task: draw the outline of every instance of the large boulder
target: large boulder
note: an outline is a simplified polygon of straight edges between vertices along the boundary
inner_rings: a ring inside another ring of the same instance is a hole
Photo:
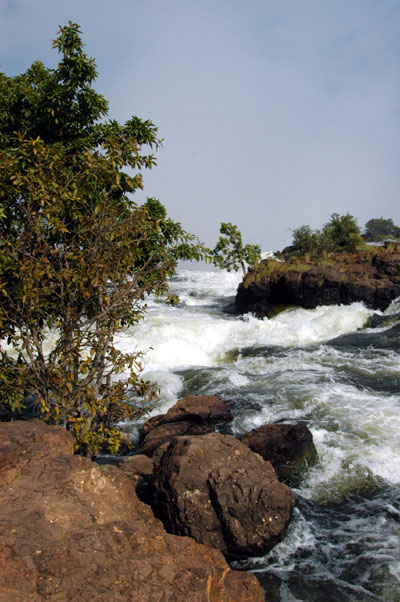
[[[189,423],[193,423],[197,425],[208,425],[232,420],[233,416],[229,408],[218,396],[208,395],[199,396],[193,395],[188,395],[181,399],[164,414],[155,416],[143,424],[141,435],[143,439],[149,432],[155,428],[166,424],[183,421]]]
[[[158,463],[153,474],[153,507],[157,516],[161,518],[168,531],[180,535],[189,535],[197,541],[219,549],[227,556],[263,555],[281,540],[291,518],[294,504],[293,492],[277,479],[271,464],[265,461],[234,437],[215,433],[192,437],[180,437],[164,445],[158,452]]]
[[[292,486],[297,484],[302,474],[307,467],[316,463],[317,459],[317,452],[313,440],[312,433],[305,424],[292,424],[280,423],[278,424],[267,424],[252,430],[244,435],[241,440],[245,445],[271,463],[279,479]]]
[[[201,396],[187,395],[170,408],[167,413],[158,415],[145,422],[142,428],[140,438],[140,446],[137,452],[151,457],[161,445],[183,435],[202,435],[213,431],[213,425],[223,422],[231,421],[233,417],[231,410],[218,396],[206,395]]]
[[[248,272],[238,289],[235,301],[237,309],[241,312],[254,312],[261,316],[271,317],[279,311],[288,307],[302,307],[310,309],[320,305],[347,304],[360,301],[370,308],[385,310],[393,299],[400,295],[400,245],[390,244],[385,247],[350,253],[333,253],[324,257],[309,258],[305,257],[286,257],[284,262],[268,259],[262,261]]]
[[[167,600],[178,602],[190,600],[201,602],[263,602],[263,591],[254,575],[230,570],[220,552],[201,545],[190,539],[167,534],[159,520],[155,519],[150,508],[138,500],[129,477],[117,468],[108,466],[100,467],[86,458],[74,456],[72,438],[63,428],[32,421],[0,423],[0,602],[143,602]]]
[[[154,455],[155,451],[163,444],[170,441],[179,436],[188,435],[202,435],[213,431],[212,427],[206,424],[200,424],[187,421],[179,421],[177,422],[162,423],[150,430],[143,438],[138,453],[143,454],[150,457]]]

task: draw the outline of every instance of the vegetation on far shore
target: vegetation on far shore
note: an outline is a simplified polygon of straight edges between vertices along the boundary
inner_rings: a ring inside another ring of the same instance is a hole
[[[348,213],[342,216],[333,212],[329,221],[320,229],[313,230],[307,225],[301,226],[293,231],[293,244],[285,250],[284,255],[299,255],[320,256],[328,253],[349,252],[368,248],[367,242],[381,242],[388,239],[396,240],[400,239],[400,228],[395,225],[392,219],[376,218],[370,220],[366,223],[363,234],[356,219]]]

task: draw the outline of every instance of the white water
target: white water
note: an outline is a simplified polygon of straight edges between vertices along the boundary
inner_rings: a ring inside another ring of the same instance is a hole
[[[398,396],[384,396],[376,403],[376,393],[364,392],[349,384],[336,383],[330,377],[334,372],[354,361],[354,355],[328,347],[319,347],[310,353],[305,348],[360,329],[374,312],[357,302],[349,306],[319,307],[313,310],[296,309],[285,312],[270,320],[260,320],[253,316],[233,317],[215,310],[215,304],[235,294],[240,275],[223,271],[198,272],[184,270],[172,285],[174,291],[180,295],[180,305],[172,308],[161,303],[150,301],[145,321],[120,338],[119,346],[127,351],[133,348],[148,349],[145,358],[145,374],[162,389],[163,412],[178,399],[182,382],[175,372],[191,367],[219,367],[228,388],[251,388],[251,381],[256,377],[256,388],[260,379],[268,379],[268,385],[277,395],[273,408],[269,404],[255,415],[243,416],[234,424],[234,430],[239,433],[267,422],[287,417],[293,419],[311,415],[334,417],[340,415],[341,430],[335,433],[333,444],[327,431],[320,427],[314,427],[314,436],[323,463],[306,487],[310,495],[313,488],[319,490],[342,469],[342,457],[349,463],[357,462],[377,475],[394,482],[400,482],[400,417]],[[400,377],[400,366],[397,353],[390,352],[381,355],[360,353],[356,368],[374,376],[391,373]],[[241,357],[240,352],[243,348],[276,347],[290,349],[290,355]],[[289,403],[293,394],[301,401],[300,408]],[[228,352],[239,353],[235,362],[229,361]]]
[[[147,350],[144,360],[146,376],[161,389],[161,401],[154,413],[164,412],[184,393],[218,394],[230,405],[236,416],[229,431],[237,435],[265,423],[284,419],[301,420],[311,428],[319,456],[319,463],[309,471],[297,493],[298,507],[286,539],[265,558],[250,560],[246,567],[255,570],[273,601],[307,600],[327,601],[398,600],[400,567],[399,545],[400,497],[400,366],[398,345],[382,349],[350,342],[338,347],[327,344],[331,339],[351,333],[383,333],[398,320],[399,304],[394,304],[384,313],[393,315],[393,321],[378,328],[365,328],[368,319],[374,312],[357,303],[347,306],[320,307],[313,310],[290,310],[270,319],[260,320],[250,315],[242,317],[224,313],[222,309],[232,302],[241,275],[218,271],[200,272],[184,270],[171,283],[173,291],[180,296],[180,303],[173,308],[150,299],[145,320],[119,338],[118,345],[125,350]],[[331,584],[326,592],[323,583]]]
[[[144,361],[146,376],[161,387],[161,400],[174,403],[178,394],[176,379],[171,372],[190,367],[208,367],[224,365],[228,353],[249,347],[268,346],[293,347],[309,345],[328,340],[336,336],[354,331],[361,327],[372,313],[359,303],[348,306],[320,307],[313,310],[292,310],[281,314],[270,320],[260,320],[251,315],[235,318],[220,311],[233,297],[241,278],[241,274],[222,271],[205,272],[184,270],[179,273],[179,278],[172,282],[172,290],[180,296],[180,304],[174,308],[150,299],[145,320],[119,337],[116,345],[123,351],[146,350]],[[229,365],[231,384],[238,385],[248,382],[239,372]]]

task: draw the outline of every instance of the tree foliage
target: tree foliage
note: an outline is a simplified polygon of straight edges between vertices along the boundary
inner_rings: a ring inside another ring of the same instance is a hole
[[[365,225],[364,236],[369,239],[375,241],[379,241],[383,239],[392,237],[396,238],[400,238],[400,227],[396,226],[391,218],[386,219],[382,218],[374,218],[367,221]]]
[[[300,254],[310,253],[317,255],[326,252],[339,252],[343,251],[352,252],[362,243],[362,239],[360,230],[354,217],[349,214],[341,216],[337,213],[333,213],[329,221],[323,226],[322,230],[313,230],[307,225],[294,229],[292,246],[294,251]]]
[[[29,399],[38,404],[42,417],[48,421],[65,425],[74,435],[77,452],[95,454],[101,449],[117,452],[123,437],[116,423],[124,418],[138,418],[154,404],[155,393],[141,375],[141,353],[122,353],[114,344],[115,334],[143,318],[145,297],[151,293],[168,296],[168,277],[174,273],[179,259],[200,259],[203,247],[176,222],[168,218],[164,207],[157,199],[149,199],[140,207],[132,199],[132,193],[143,186],[141,170],[152,168],[156,162],[154,154],[160,143],[155,125],[134,116],[124,124],[104,119],[108,111],[107,101],[90,87],[97,74],[94,62],[84,54],[78,25],[71,22],[59,32],[54,44],[61,56],[57,69],[50,69],[37,61],[22,75],[15,77],[0,76],[0,336],[3,340],[0,350],[0,383],[3,403],[16,413]]]
[[[303,225],[293,231],[293,240],[292,244],[294,248],[297,252],[304,253],[317,253],[320,249],[321,240],[322,236],[320,231],[316,230],[312,230],[309,225]]]
[[[241,268],[244,275],[246,272],[246,264],[251,267],[261,260],[261,248],[257,245],[252,245],[248,244],[243,247],[242,236],[236,225],[229,223],[221,223],[220,232],[221,236],[211,254],[214,264],[221,268],[237,271]]]
[[[360,229],[355,218],[348,213],[341,216],[337,213],[333,213],[329,222],[325,224],[322,231],[322,235],[325,247],[330,251],[347,251],[352,253],[362,241]]]

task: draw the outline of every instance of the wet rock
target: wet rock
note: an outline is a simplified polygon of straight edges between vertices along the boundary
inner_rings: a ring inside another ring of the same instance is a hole
[[[208,425],[232,420],[233,416],[228,406],[217,396],[204,395],[206,396],[189,395],[178,401],[166,414],[158,415],[152,418],[143,425],[141,437],[143,438],[153,429],[161,425],[176,422],[190,422],[199,425]]]
[[[242,443],[271,463],[279,479],[293,486],[298,483],[304,470],[317,462],[317,453],[314,444],[312,434],[305,424],[289,424],[281,423],[279,424],[267,424],[253,430],[245,434],[241,439]]]
[[[279,482],[271,465],[232,436],[211,433],[193,437],[180,437],[164,446],[153,476],[153,506],[157,516],[162,519],[168,531],[180,535],[188,535],[205,545],[218,548],[227,556],[258,555],[264,554],[280,541],[291,518],[294,502],[293,492],[285,485]]]
[[[101,467],[87,458],[72,455],[73,444],[70,435],[60,427],[34,422],[0,423],[0,440],[5,461],[0,469],[0,602],[144,602],[164,600],[179,602],[190,600],[202,602],[262,602],[264,598],[261,587],[253,575],[230,570],[221,553],[201,545],[190,539],[167,534],[159,520],[155,519],[150,508],[138,500],[129,477],[120,470],[111,466]]]

